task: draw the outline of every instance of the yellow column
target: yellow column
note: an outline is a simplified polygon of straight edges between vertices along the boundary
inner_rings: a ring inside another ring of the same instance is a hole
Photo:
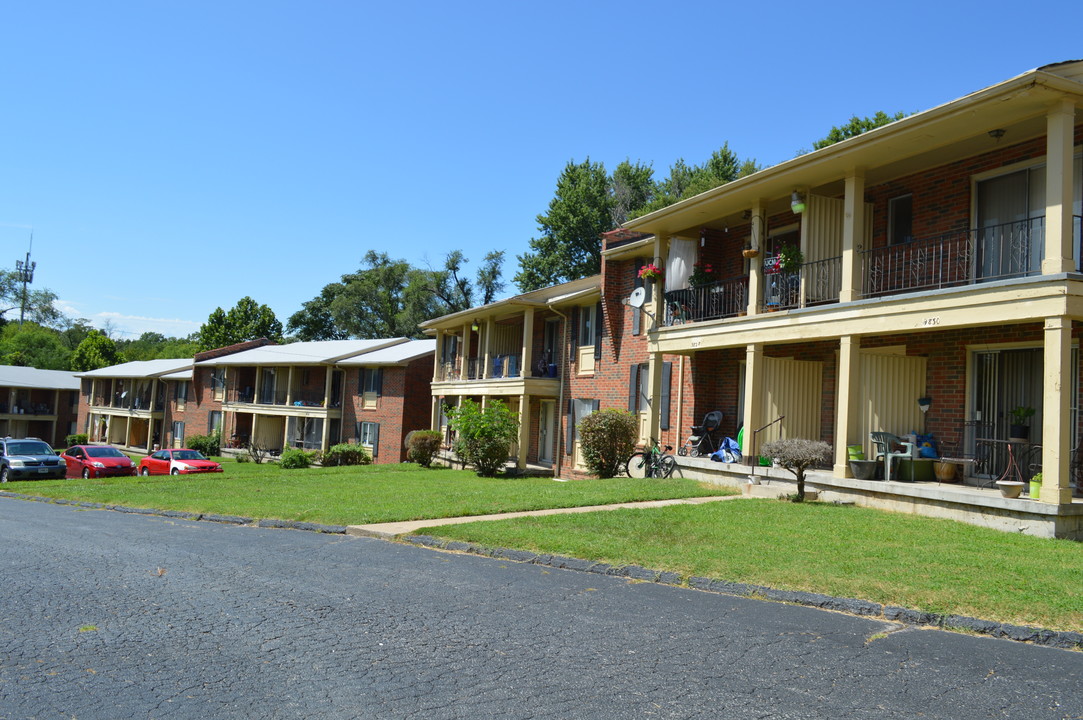
[[[842,245],[840,302],[849,302],[858,298],[861,290],[861,256],[859,251],[865,240],[865,204],[864,199],[865,181],[863,169],[857,168],[845,178],[844,218]]]
[[[519,397],[519,422],[517,467],[521,469],[526,467],[528,449],[530,437],[529,433],[530,425],[530,419],[529,406],[530,395],[524,394]]]
[[[660,234],[655,236],[653,263],[658,267],[663,269],[663,276],[655,284],[650,311],[655,317],[647,332],[655,330],[665,322],[665,275],[669,270],[665,265],[668,255],[670,236],[665,234]],[[597,318],[595,322],[601,322],[602,318]]]
[[[1046,206],[1045,229],[1045,253],[1042,265],[1043,274],[1070,272],[1075,269],[1072,237],[1073,149],[1073,136],[1075,117],[1074,100],[1064,100],[1047,114]]]
[[[287,376],[286,401],[286,406],[291,406],[293,401],[294,371],[295,367],[291,365],[288,369]],[[276,397],[277,395],[277,382],[276,384]],[[276,382],[277,380],[277,371],[276,373]]]
[[[462,355],[461,360],[461,369],[460,380],[467,380],[469,377],[469,362],[471,335],[471,322],[466,322],[463,327]]]
[[[532,366],[533,332],[534,312],[534,308],[530,307],[525,310],[524,316],[521,360],[520,365],[520,377],[525,378],[530,376],[529,370]],[[600,323],[604,320],[599,316],[595,322]]]
[[[1070,390],[1073,381],[1067,372],[1071,366],[1072,322],[1068,316],[1046,318],[1044,329],[1044,351],[1042,437],[1042,465],[1043,481],[1039,500],[1043,502],[1058,504],[1071,503],[1071,493],[1069,468],[1072,431],[1070,420]]]
[[[330,417],[332,373],[332,366],[328,365],[326,369],[325,378],[325,389],[324,393],[321,450],[326,451],[330,446]],[[338,442],[339,438],[335,438],[334,442]],[[341,432],[341,421],[340,423],[340,434]]]
[[[661,441],[660,414],[660,407],[663,367],[663,357],[661,353],[651,352],[649,356],[648,371],[649,384],[648,423],[648,431],[651,437]]]
[[[480,374],[482,378],[487,379],[492,378],[492,367],[491,340],[495,327],[495,323],[493,317],[486,318],[484,345],[484,365]]]
[[[841,478],[852,476],[848,461],[847,446],[852,440],[856,441],[856,434],[859,429],[859,399],[860,385],[858,354],[860,343],[858,338],[848,335],[840,338],[839,358],[837,370],[837,392],[834,475]]]
[[[760,254],[750,260],[749,291],[747,301],[747,315],[751,316],[760,312],[760,301],[763,295],[763,259],[766,249],[766,221],[765,202],[759,199],[752,205],[751,216],[751,235],[750,244],[753,249],[759,250]]]
[[[753,343],[746,346],[744,429],[744,447],[742,451],[747,455],[753,452],[758,452],[758,448],[752,448],[753,432],[763,424],[762,392],[763,388],[764,364],[763,343]],[[755,464],[755,458],[751,457],[749,461]]]
[[[445,380],[442,374],[442,367],[443,349],[445,334],[442,330],[436,330],[436,346],[434,356],[433,381],[438,382]]]

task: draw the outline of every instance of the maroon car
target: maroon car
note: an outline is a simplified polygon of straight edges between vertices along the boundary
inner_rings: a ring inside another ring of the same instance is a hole
[[[86,479],[102,477],[132,476],[136,475],[136,467],[130,458],[112,446],[92,445],[78,445],[70,448],[60,455],[67,467],[66,478],[82,477]]]
[[[221,464],[208,459],[200,452],[192,449],[164,449],[156,451],[140,460],[138,472],[144,476],[173,474],[171,475],[223,472]]]

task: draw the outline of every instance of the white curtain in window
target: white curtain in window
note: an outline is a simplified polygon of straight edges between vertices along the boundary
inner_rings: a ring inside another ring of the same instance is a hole
[[[669,255],[667,260],[665,278],[665,288],[666,292],[675,290],[686,289],[690,287],[689,278],[697,258],[696,241],[692,239],[674,238],[670,240]]]

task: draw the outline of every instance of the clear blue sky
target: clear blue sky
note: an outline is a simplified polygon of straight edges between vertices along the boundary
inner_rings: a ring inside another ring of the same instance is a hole
[[[440,265],[449,249],[462,248],[474,268],[489,249],[506,249],[505,279],[510,280],[567,161],[591,158],[611,168],[625,158],[653,163],[659,176],[678,158],[701,163],[726,140],[737,154],[769,165],[786,160],[853,114],[923,110],[1050,62],[1083,58],[1078,2],[933,2],[838,4],[688,2],[409,2],[144,0],[140,2],[0,0],[0,264],[13,269],[34,231],[35,286],[53,289],[70,315],[113,325],[120,338],[150,330],[181,337],[195,331],[217,305],[227,309],[245,294],[271,306],[283,322],[326,284],[357,268],[366,249],[382,250],[417,265]]]

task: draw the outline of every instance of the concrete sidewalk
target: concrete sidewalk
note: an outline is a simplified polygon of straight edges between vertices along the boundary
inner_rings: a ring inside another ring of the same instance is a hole
[[[445,525],[533,516],[591,512],[628,508],[652,508],[683,504],[700,504],[740,498],[739,494],[725,496],[700,497],[664,500],[622,503],[616,504],[539,510],[485,515],[430,519],[410,521],[347,526],[346,533],[350,535],[384,538],[391,538],[401,535],[415,533],[422,528]]]

